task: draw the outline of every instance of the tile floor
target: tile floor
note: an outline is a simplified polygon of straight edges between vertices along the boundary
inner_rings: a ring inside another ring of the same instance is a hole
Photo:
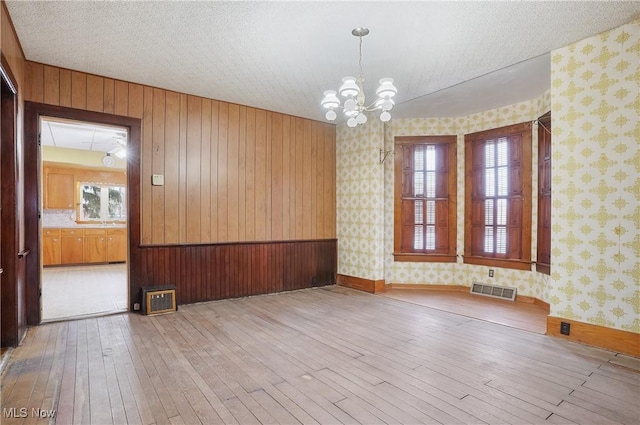
[[[43,269],[42,282],[42,321],[54,321],[94,315],[101,315],[125,311],[127,307],[127,271],[126,264],[100,265],[64,267],[47,267]]]

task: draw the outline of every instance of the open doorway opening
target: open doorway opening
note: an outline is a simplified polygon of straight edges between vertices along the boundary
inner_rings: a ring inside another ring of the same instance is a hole
[[[128,302],[127,249],[127,149],[129,136],[127,128],[73,120],[42,116],[39,123],[41,142],[41,190],[42,196],[41,245],[42,249],[41,318],[43,322],[61,320],[127,311]]]

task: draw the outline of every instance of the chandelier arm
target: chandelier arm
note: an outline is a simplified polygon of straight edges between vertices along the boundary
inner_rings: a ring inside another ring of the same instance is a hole
[[[378,101],[376,99],[376,102],[374,102],[368,106],[364,107],[363,106],[363,111],[370,112],[382,109],[381,106],[377,106],[374,104]]]

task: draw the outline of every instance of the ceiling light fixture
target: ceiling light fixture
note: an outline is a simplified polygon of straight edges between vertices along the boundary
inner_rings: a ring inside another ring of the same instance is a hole
[[[320,104],[328,110],[325,116],[327,120],[332,121],[336,119],[337,115],[335,110],[340,109],[344,110],[344,114],[348,117],[347,124],[350,127],[355,127],[359,124],[363,124],[367,122],[367,117],[364,113],[381,109],[380,120],[387,123],[391,118],[390,111],[394,105],[392,98],[397,94],[397,90],[393,83],[393,78],[383,78],[379,80],[379,86],[376,91],[377,99],[369,105],[365,107],[365,97],[363,85],[364,79],[362,68],[362,38],[370,33],[368,28],[358,28],[352,29],[352,35],[359,37],[359,74],[357,78],[349,76],[342,78],[343,83],[337,92],[333,90],[328,90],[324,92],[324,96]],[[341,105],[337,94],[345,98],[344,103]]]

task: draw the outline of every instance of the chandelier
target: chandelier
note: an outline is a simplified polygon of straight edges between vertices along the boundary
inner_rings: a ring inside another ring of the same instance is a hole
[[[367,122],[367,117],[364,112],[370,112],[378,110],[382,111],[379,117],[382,122],[388,122],[391,118],[390,111],[394,105],[392,98],[396,95],[397,91],[392,78],[383,78],[379,80],[379,86],[376,92],[377,97],[375,101],[368,105],[365,104],[365,96],[363,87],[364,79],[362,68],[362,38],[370,33],[368,28],[358,28],[352,29],[352,35],[359,37],[359,74],[357,78],[350,76],[342,78],[342,84],[337,92],[333,90],[325,90],[321,105],[328,110],[325,116],[327,120],[331,121],[335,120],[337,116],[335,109],[342,109],[346,117],[348,117],[347,124],[350,127],[355,127],[359,124],[363,124]],[[341,106],[341,104],[338,94],[345,99]]]

